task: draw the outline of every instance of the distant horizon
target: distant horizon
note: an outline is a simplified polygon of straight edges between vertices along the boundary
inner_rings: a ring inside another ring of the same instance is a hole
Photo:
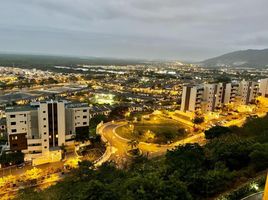
[[[34,56],[43,56],[60,57],[86,59],[94,59],[92,58],[99,59],[105,59],[124,60],[143,61],[149,61],[147,62],[153,61],[166,62],[170,62],[174,61],[174,62],[193,63],[199,63],[208,59],[214,58],[220,56],[231,53],[239,51],[256,50],[256,51],[267,50],[268,48],[260,49],[256,49],[250,48],[248,49],[243,49],[232,51],[226,52],[220,55],[216,55],[211,57],[205,58],[201,60],[194,60],[174,59],[161,59],[157,58],[153,59],[144,58],[126,57],[115,57],[103,56],[85,55],[81,55],[61,54],[49,54],[38,52],[26,52],[6,51],[0,51],[0,54],[3,55],[11,55]]]

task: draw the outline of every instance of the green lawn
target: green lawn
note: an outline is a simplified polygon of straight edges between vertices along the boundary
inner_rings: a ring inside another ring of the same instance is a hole
[[[152,117],[149,119],[140,121],[140,122],[133,123],[120,127],[116,129],[117,134],[118,134],[124,138],[137,140],[141,142],[157,143],[161,144],[165,144],[169,142],[173,142],[178,140],[181,139],[187,135],[185,132],[184,126],[173,120],[169,119],[165,119],[156,117]]]

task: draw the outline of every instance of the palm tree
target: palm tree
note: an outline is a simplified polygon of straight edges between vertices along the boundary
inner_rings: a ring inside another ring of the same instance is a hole
[[[128,144],[131,148],[132,149],[136,149],[139,143],[138,141],[134,140],[130,140],[128,143]]]

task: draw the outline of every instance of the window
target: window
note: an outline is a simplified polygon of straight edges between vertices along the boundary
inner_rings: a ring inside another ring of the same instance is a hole
[[[15,118],[17,116],[15,115],[10,115],[10,118]]]
[[[16,122],[11,122],[11,125],[16,125]]]
[[[45,140],[44,138],[44,142],[47,142],[46,138]]]
[[[83,119],[86,119],[87,117],[88,116],[83,116]]]
[[[83,125],[86,125],[87,123],[88,122],[83,122]]]
[[[46,125],[42,126],[45,128],[46,128]]]
[[[12,140],[17,140],[18,139],[16,135],[15,137],[12,137]]]
[[[44,122],[46,119],[47,118],[43,118]]]
[[[46,113],[46,111],[43,111],[43,113]]]
[[[48,133],[44,132],[44,136],[45,135]]]
[[[46,149],[47,149],[47,146],[43,147]]]
[[[84,108],[83,112],[87,112],[86,108],[85,110]]]
[[[11,129],[12,134],[13,133],[17,131],[16,129]]]

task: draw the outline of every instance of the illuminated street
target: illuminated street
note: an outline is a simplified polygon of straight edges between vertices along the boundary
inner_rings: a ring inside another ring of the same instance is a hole
[[[103,125],[99,130],[100,133],[110,144],[113,150],[110,159],[117,161],[118,163],[122,163],[128,159],[128,157],[126,153],[129,148],[128,144],[129,140],[121,137],[115,132],[116,128],[117,128],[128,123],[124,121],[121,121],[117,122],[110,122],[106,124]],[[141,151],[142,151],[144,156],[148,156],[150,158],[157,156],[159,156],[165,154],[168,149],[171,149],[179,145],[189,143],[194,143],[196,142],[202,144],[204,143],[204,135],[205,134],[202,133],[195,135],[176,142],[168,145],[163,145],[148,143],[140,142],[138,146]]]

